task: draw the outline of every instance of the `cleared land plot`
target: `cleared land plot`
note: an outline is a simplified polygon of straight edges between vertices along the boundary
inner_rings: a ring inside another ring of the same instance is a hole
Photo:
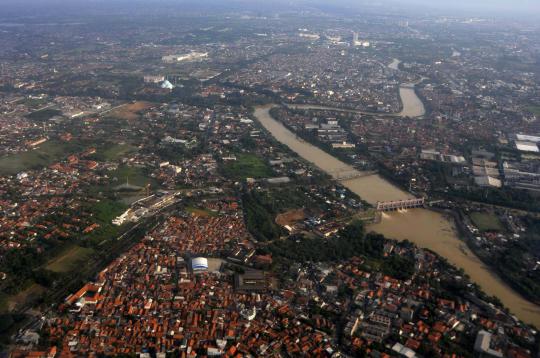
[[[42,167],[50,165],[66,157],[73,152],[79,149],[77,144],[52,140],[44,143],[38,147],[29,151],[11,155],[6,157],[0,158],[0,175],[13,175],[25,170],[38,169]]]
[[[251,178],[264,178],[273,176],[273,172],[272,170],[263,159],[253,154],[237,154],[237,161],[231,161],[223,165],[223,172],[225,176],[236,179]]]
[[[204,217],[216,217],[218,214],[216,212],[206,209],[190,206],[186,208],[186,211],[190,213],[195,216]]]
[[[78,246],[74,246],[69,248],[56,257],[51,261],[50,261],[46,267],[46,269],[51,271],[60,273],[69,272],[75,270],[79,265],[85,261],[95,252],[91,249]]]
[[[12,311],[19,306],[23,306],[29,302],[37,299],[45,292],[45,288],[38,284],[34,283],[24,290],[13,296],[8,299],[7,305],[8,311]]]
[[[480,232],[484,232],[493,231],[500,232],[504,231],[504,227],[496,215],[492,213],[484,213],[477,212],[469,214],[474,225],[478,228]]]
[[[281,214],[277,215],[275,222],[279,225],[283,226],[290,225],[288,226],[293,225],[297,222],[306,218],[306,215],[304,209],[298,209],[294,210],[291,210]]]
[[[136,120],[140,118],[140,112],[141,112],[154,106],[152,103],[143,101],[123,105],[113,110],[107,114],[107,117],[112,117],[124,120],[132,121],[130,120]]]

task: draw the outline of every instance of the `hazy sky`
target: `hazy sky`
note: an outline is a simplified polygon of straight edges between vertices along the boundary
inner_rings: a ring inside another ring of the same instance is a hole
[[[396,3],[403,5],[412,4],[418,4],[433,7],[437,7],[451,9],[465,9],[493,11],[493,10],[504,11],[514,11],[518,12],[531,11],[540,11],[540,0],[379,0],[383,2],[386,1]]]
[[[398,11],[402,9],[412,11],[439,10],[441,14],[448,13],[448,15],[492,15],[497,13],[508,16],[528,15],[540,17],[540,0],[0,0],[0,7],[7,8],[10,4],[25,11],[47,7],[51,9],[54,7],[67,8],[79,6],[89,7],[96,6],[105,9],[120,4],[131,6],[137,6],[134,4],[142,4],[159,6],[159,4],[178,5],[189,3],[204,7],[213,5],[217,8],[226,8],[243,9],[251,11],[258,9],[267,9],[271,7],[281,10],[289,8],[314,7],[327,9],[334,8],[348,8],[352,10],[373,9],[379,9],[390,8]]]

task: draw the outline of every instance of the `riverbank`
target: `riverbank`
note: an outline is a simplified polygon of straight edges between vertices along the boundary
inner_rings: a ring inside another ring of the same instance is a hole
[[[398,92],[401,105],[402,108],[400,112],[390,113],[372,111],[360,110],[343,107],[335,107],[313,104],[293,104],[283,103],[284,106],[294,109],[321,110],[367,115],[397,117],[407,117],[416,118],[424,116],[426,113],[426,109],[423,102],[416,93],[416,85],[420,83],[426,78],[422,77],[420,80],[414,83],[404,83],[400,84]],[[387,66],[393,70],[399,71],[400,60],[394,58],[393,62]]]
[[[335,107],[313,104],[305,104],[283,103],[286,107],[293,109],[318,110],[323,110],[356,114],[376,116],[395,117],[407,117],[416,118],[424,116],[426,112],[426,110],[423,103],[416,93],[416,83],[406,83],[399,86],[399,95],[402,106],[402,110],[399,112],[393,113],[359,110],[345,107]]]
[[[467,227],[464,221],[464,215],[466,214],[461,211],[453,211],[448,215],[452,215],[461,237],[467,245],[470,250],[487,266],[492,270],[497,273],[498,276],[514,290],[521,294],[527,300],[539,306],[540,302],[537,297],[533,297],[523,290],[516,280],[511,279],[501,265],[494,265],[494,263],[490,261],[491,257],[482,252],[475,243],[475,237]]]
[[[540,326],[540,307],[528,301],[506,284],[488,267],[459,239],[455,225],[439,213],[424,209],[412,209],[412,210],[388,213],[383,214],[382,221],[378,224],[370,225],[368,229],[382,234],[389,238],[400,240],[408,240],[421,247],[427,248],[448,259],[451,264],[461,268],[488,294],[498,297],[504,305],[525,322]],[[273,118],[269,112],[272,106],[255,107],[255,117],[278,141],[286,145],[302,157],[330,175],[335,177],[336,170],[357,170],[309,143],[300,140],[282,124]],[[407,199],[410,195],[377,175],[364,178],[359,178],[341,182],[344,186],[368,202],[373,203],[379,201]]]

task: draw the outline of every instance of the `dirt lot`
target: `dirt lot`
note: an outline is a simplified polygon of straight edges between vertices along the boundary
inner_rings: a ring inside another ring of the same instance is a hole
[[[68,272],[77,269],[77,265],[84,261],[88,259],[93,252],[92,249],[85,248],[78,246],[73,246],[65,251],[57,257],[52,260],[45,268],[49,270],[55,272]]]
[[[150,108],[155,105],[149,102],[140,101],[140,102],[131,103],[127,104],[115,109],[109,113],[109,116],[121,119],[130,121],[132,120],[136,120],[140,118],[140,112]]]
[[[33,300],[37,300],[40,296],[45,290],[44,287],[37,284],[33,284],[16,295],[12,297],[8,300],[8,310],[11,311],[15,309],[19,306],[23,306],[29,302]]]
[[[281,214],[277,215],[275,221],[279,226],[291,225],[295,224],[297,222],[306,218],[305,210],[303,209],[294,209],[296,210],[291,210]]]

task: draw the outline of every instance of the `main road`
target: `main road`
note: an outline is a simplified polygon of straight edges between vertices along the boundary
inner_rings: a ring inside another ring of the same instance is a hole
[[[540,328],[540,306],[534,304],[522,297],[504,282],[478,259],[458,237],[453,222],[436,212],[424,209],[413,209],[405,212],[383,213],[383,219],[379,224],[371,225],[369,229],[394,239],[403,240],[407,239],[421,247],[428,248],[444,257],[453,264],[463,269],[486,293],[496,296],[519,318],[525,322],[533,324]],[[274,105],[256,107],[254,114],[260,123],[280,142],[286,145],[300,156],[339,180],[336,173],[344,171],[353,172],[357,170],[320,149],[304,141],[299,140],[297,136],[270,115],[270,110]],[[408,193],[402,190],[377,175],[362,176],[362,172],[358,171],[359,177],[354,179],[342,181],[342,184],[363,199],[373,204],[378,201],[399,200],[413,197]],[[402,97],[405,109],[407,99]]]

